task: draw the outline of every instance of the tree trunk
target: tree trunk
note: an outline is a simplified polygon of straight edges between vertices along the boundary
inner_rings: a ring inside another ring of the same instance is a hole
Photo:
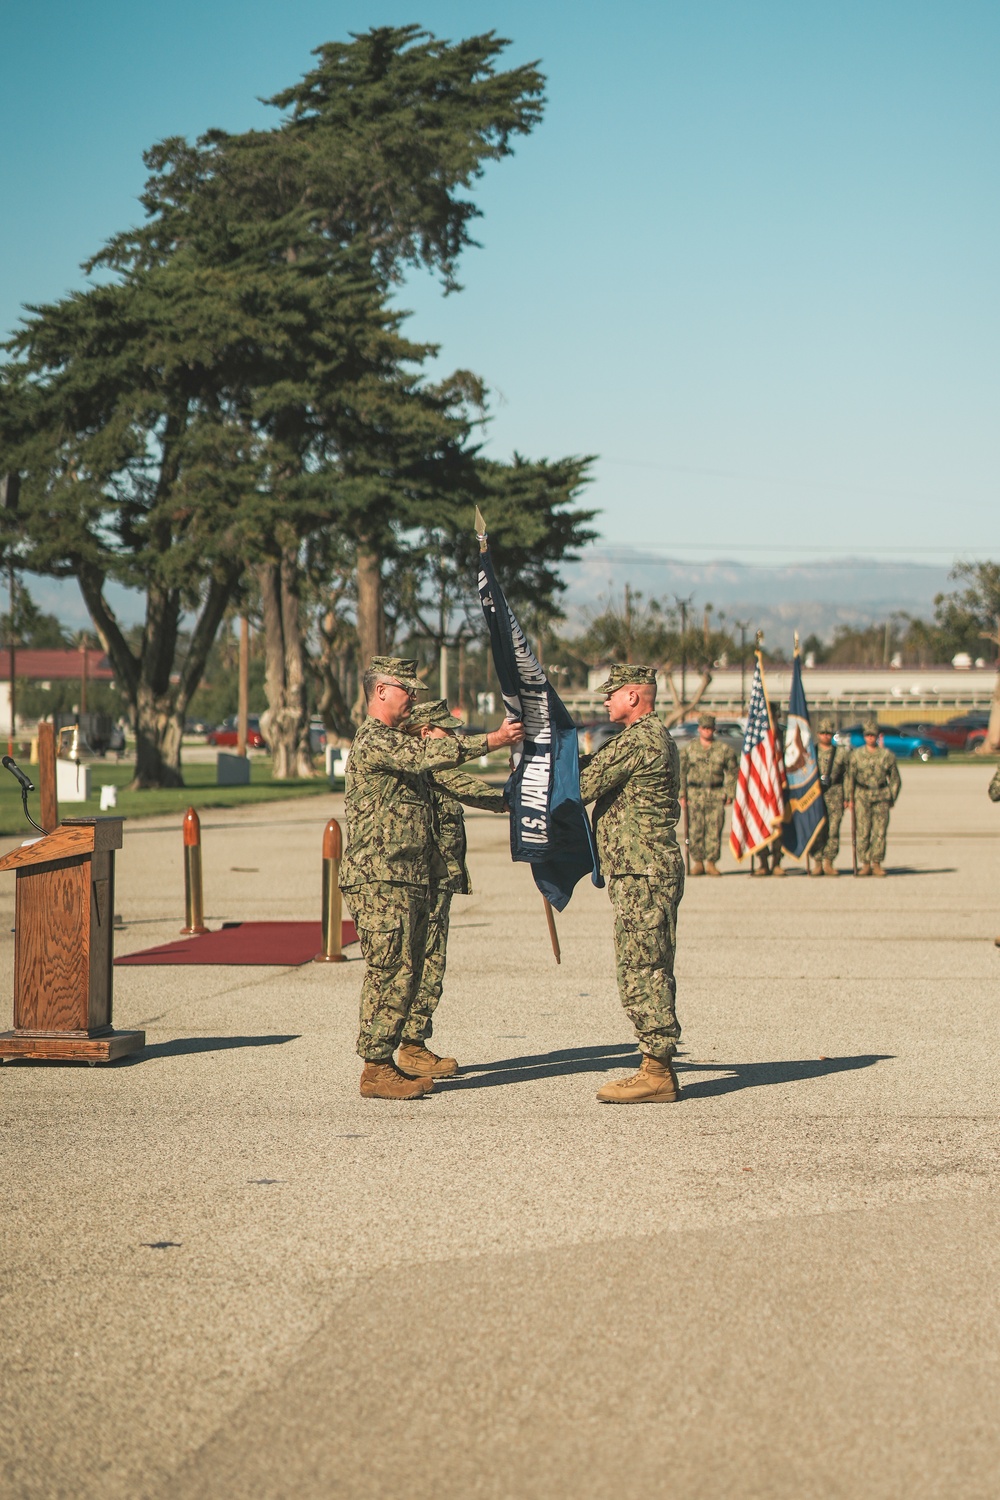
[[[321,631],[324,637],[324,648],[318,659],[314,659],[312,665],[319,684],[317,703],[317,711],[323,719],[328,735],[348,744],[353,738],[356,727],[352,719],[350,709],[341,687],[340,677],[338,673],[338,653],[329,645],[326,632]]]
[[[314,773],[309,746],[308,709],[305,650],[301,627],[300,576],[297,544],[293,543],[282,548],[279,560],[262,565],[258,571],[262,600],[265,635],[265,688],[269,706],[261,718],[261,729],[271,749],[273,775],[276,780],[313,777]]]
[[[712,681],[712,676],[708,669],[704,671],[698,687],[690,699],[684,702],[674,683],[672,672],[668,667],[664,667],[663,672],[674,701],[674,708],[667,713],[664,723],[668,729],[684,721],[693,709],[697,707]]]
[[[180,765],[183,721],[162,698],[155,697],[143,682],[136,701],[132,706],[132,716],[136,739],[136,770],[130,789],[141,789],[165,787],[182,787],[184,783]]]
[[[998,671],[995,678],[994,688],[990,708],[989,722],[984,747],[989,753],[1000,753],[1000,671]]]
[[[110,660],[119,689],[127,699],[137,747],[136,770],[131,789],[184,786],[181,768],[181,744],[187,708],[202,678],[209,651],[242,571],[235,562],[211,579],[179,674],[174,678],[174,661],[183,603],[178,590],[147,590],[146,619],[139,653],[133,652],[103,594],[104,576],[83,564],[78,571],[79,586],[102,646]]]
[[[361,671],[366,671],[371,657],[386,653],[386,631],[380,554],[373,544],[364,540],[359,542],[357,554],[357,627]]]

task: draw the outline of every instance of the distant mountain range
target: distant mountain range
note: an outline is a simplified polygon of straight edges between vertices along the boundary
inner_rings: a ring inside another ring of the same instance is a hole
[[[931,619],[935,595],[952,587],[947,567],[846,557],[822,562],[766,566],[727,561],[692,563],[642,550],[598,545],[562,571],[567,587],[562,603],[572,629],[580,628],[611,599],[621,608],[626,584],[648,598],[672,605],[675,596],[694,596],[692,610],[697,621],[709,602],[716,615],[723,610],[727,621],[750,620],[750,630],[763,629],[769,645],[776,646],[798,630],[803,638],[812,633],[828,641],[838,625],[862,626],[884,619],[895,610]]]
[[[952,587],[946,567],[845,557],[822,562],[766,566],[727,561],[693,563],[638,549],[597,545],[562,571],[568,587],[562,601],[571,630],[578,630],[612,598],[621,607],[626,582],[645,597],[672,603],[675,595],[694,596],[692,611],[699,621],[707,602],[731,620],[750,620],[750,631],[764,629],[768,645],[790,644],[794,630],[829,641],[837,625],[863,625],[884,619],[895,610],[930,619],[935,595]],[[23,580],[39,607],[77,630],[90,625],[76,582],[24,575]],[[107,592],[123,623],[129,625],[142,620],[145,604],[141,596],[111,584]]]

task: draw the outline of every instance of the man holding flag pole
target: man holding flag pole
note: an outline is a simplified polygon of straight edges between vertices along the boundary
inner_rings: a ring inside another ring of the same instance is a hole
[[[812,738],[808,708],[802,680],[798,633],[795,632],[793,670],[784,740],[784,764],[787,796],[782,837],[783,846],[796,860],[808,855],[817,843],[822,847],[821,835],[826,826],[827,817],[814,742]]]
[[[765,689],[760,645],[763,636],[758,631],[755,669],[748,708],[747,721],[731,821],[730,846],[737,861],[769,849],[782,837],[786,790],[783,749],[777,744],[773,719]]]

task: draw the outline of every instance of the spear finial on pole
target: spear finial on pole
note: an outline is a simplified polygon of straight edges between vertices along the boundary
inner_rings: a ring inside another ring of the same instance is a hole
[[[799,653],[799,634],[798,630],[794,630],[794,652],[797,656]]]
[[[485,520],[478,506],[475,507],[475,530],[480,546],[480,552],[483,553],[487,551],[487,530]]]

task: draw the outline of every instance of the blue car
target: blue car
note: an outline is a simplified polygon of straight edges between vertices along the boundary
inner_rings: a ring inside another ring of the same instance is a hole
[[[935,758],[947,757],[947,747],[919,734],[902,732],[897,728],[879,724],[879,743],[889,750],[899,759],[916,759],[927,762]],[[858,724],[838,731],[834,738],[837,744],[858,748],[865,744],[862,725]]]

